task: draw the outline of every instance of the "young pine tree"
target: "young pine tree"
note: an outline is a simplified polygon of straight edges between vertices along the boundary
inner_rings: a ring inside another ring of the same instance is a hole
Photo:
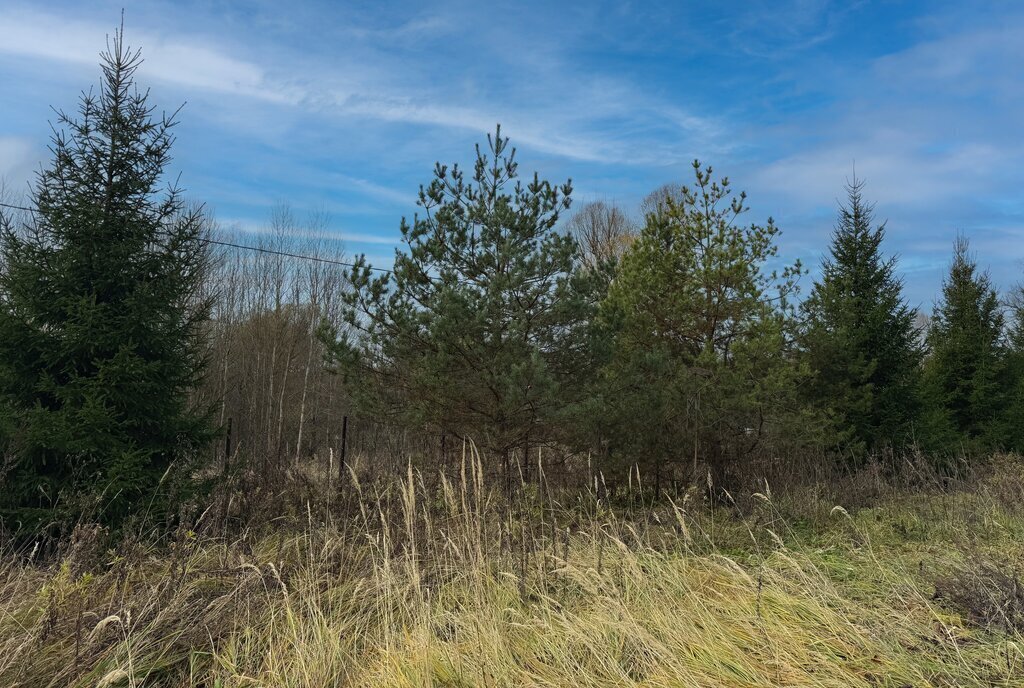
[[[392,417],[409,426],[473,441],[484,450],[485,460],[501,463],[510,478],[510,460],[522,447],[551,438],[553,417],[572,393],[588,303],[572,273],[579,253],[576,240],[555,230],[561,211],[569,207],[570,184],[557,187],[536,177],[525,183],[520,180],[514,154],[498,129],[484,153],[478,145],[475,165],[469,178],[461,167],[436,166],[434,180],[420,191],[419,204],[425,212],[400,227],[405,249],[396,251],[393,273],[374,277],[362,257],[352,274],[353,289],[348,295],[348,322],[357,336],[334,344],[334,353],[343,370],[354,376],[351,386],[365,412]]]
[[[815,425],[797,397],[806,372],[791,357],[788,298],[794,293],[801,268],[798,263],[777,273],[769,269],[777,254],[775,223],[741,225],[740,218],[746,212],[745,195],[732,196],[728,180],[712,181],[712,170],[694,162],[695,184],[666,195],[651,213],[623,260],[601,309],[601,320],[612,333],[613,353],[602,374],[607,402],[606,426],[614,429],[613,450],[643,468],[656,487],[698,463],[709,467],[719,487],[726,487],[742,473],[743,463],[752,453],[798,440]]]
[[[919,412],[918,394],[919,368],[923,353],[919,334],[914,324],[915,313],[902,297],[902,281],[895,275],[896,257],[885,258],[880,250],[885,234],[885,224],[873,225],[873,207],[863,199],[864,181],[855,179],[847,187],[847,204],[840,207],[829,255],[822,262],[822,276],[802,306],[805,326],[802,336],[806,358],[816,376],[809,392],[815,403],[832,411],[841,448],[857,456],[886,447],[899,447],[912,437],[913,425]]]
[[[0,404],[8,409],[9,438],[0,492],[0,514],[7,529],[31,530],[85,517],[116,524],[129,515],[157,517],[173,507],[172,490],[211,435],[209,414],[192,406],[192,393],[203,371],[204,353],[199,333],[210,305],[198,296],[204,273],[203,217],[198,210],[188,210],[176,188],[160,192],[172,142],[173,117],[155,117],[146,92],[137,92],[132,79],[141,62],[140,53],[127,48],[119,31],[102,57],[103,77],[99,91],[82,95],[78,117],[59,113],[60,130],[52,138],[53,162],[39,174],[32,196],[35,211],[31,221],[16,226],[10,218],[2,218],[2,272],[0,276]]]
[[[962,449],[982,451],[998,447],[1004,443],[999,420],[1005,406],[1006,362],[1002,339],[1004,320],[999,300],[987,274],[979,271],[970,253],[967,238],[959,237],[955,244],[952,265],[943,285],[941,301],[935,307],[927,339],[929,354],[924,367],[923,385],[926,407],[925,437],[928,447],[937,453],[953,453]]]

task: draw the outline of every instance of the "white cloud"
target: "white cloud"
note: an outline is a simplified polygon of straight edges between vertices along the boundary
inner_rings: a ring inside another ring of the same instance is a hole
[[[831,39],[839,29],[840,22],[844,15],[856,10],[861,3],[848,0],[838,3],[828,0],[792,0],[784,2],[777,0],[748,0],[743,6],[744,11],[731,16],[729,37],[734,48],[759,57],[774,59],[783,54],[795,53],[812,48]]]
[[[143,68],[149,77],[187,87],[252,97],[271,102],[294,103],[298,96],[290,90],[268,80],[265,70],[254,64],[234,58],[217,50],[190,39],[131,30],[128,43],[145,46]],[[0,53],[5,53],[84,65],[96,65],[99,52],[113,32],[114,27],[29,11],[0,10],[0,25],[5,27],[4,41],[0,41]]]
[[[366,232],[327,229],[319,230],[310,230],[299,226],[289,230],[287,237],[294,240],[309,239],[323,239],[334,240],[356,244],[394,246],[398,244],[400,240],[398,236],[383,236]],[[219,218],[219,224],[223,227],[235,230],[245,235],[257,236],[270,236],[274,234],[274,230],[268,226],[268,222],[248,219],[228,218]]]
[[[1022,94],[1015,67],[1024,63],[1024,41],[1020,40],[1024,27],[1024,19],[1020,16],[1005,16],[998,25],[972,29],[968,28],[935,39],[922,42],[904,51],[880,58],[875,65],[875,72],[880,79],[917,91],[927,90],[933,84],[956,84],[958,92],[990,89],[995,86],[1008,88],[1011,96],[1019,100]]]
[[[943,35],[878,58],[865,70],[836,78],[832,106],[794,116],[778,134],[785,139],[778,148],[791,151],[762,167],[755,175],[759,185],[805,203],[819,202],[842,195],[842,181],[850,177],[855,163],[858,176],[868,179],[870,196],[882,205],[907,209],[944,208],[964,216],[976,205],[1013,190],[1024,143],[1018,134],[1018,122],[1024,114],[1024,89],[1016,75],[1024,68],[1024,42],[1020,41],[1024,18],[1007,15],[998,27],[952,27]]]
[[[779,193],[807,204],[820,204],[841,196],[843,180],[851,179],[854,172],[869,183],[871,199],[883,205],[920,206],[941,202],[951,202],[975,195],[986,183],[987,171],[1002,167],[1010,162],[1011,151],[980,143],[966,143],[941,151],[931,151],[903,137],[899,131],[813,149],[782,158],[762,167],[752,175],[758,188]]]
[[[18,193],[22,191],[26,182],[30,179],[31,173],[38,163],[37,151],[30,141],[17,137],[6,137],[0,136],[0,179],[9,192]]]
[[[391,204],[411,206],[415,204],[417,197],[416,192],[407,193],[364,179],[341,174],[334,174],[331,179],[339,183],[341,190],[346,187],[356,189],[364,195],[386,201]]]
[[[697,135],[707,142],[719,129],[706,119],[646,97],[629,84],[573,73],[571,66],[554,64],[533,67],[545,77],[529,81],[529,106],[513,93],[499,101],[476,88],[466,93],[452,92],[453,85],[443,80],[416,81],[422,65],[411,70],[385,58],[378,48],[342,47],[332,66],[302,54],[275,55],[275,69],[233,56],[226,50],[196,36],[178,35],[131,27],[129,41],[144,48],[142,75],[190,90],[246,97],[270,104],[289,106],[316,114],[464,129],[486,135],[500,121],[517,144],[551,155],[588,162],[638,164],[664,158],[666,144],[644,156],[634,141],[623,140],[618,131],[632,128],[651,132],[651,142],[676,139],[672,146]],[[115,27],[29,10],[0,9],[0,25],[6,28],[0,52],[87,66],[96,64],[98,50]],[[438,34],[450,29],[450,21],[440,16],[411,20],[397,29],[399,35]],[[362,31],[350,30],[354,43],[365,33],[370,45],[379,31]],[[593,124],[603,119],[610,121],[603,126]]]

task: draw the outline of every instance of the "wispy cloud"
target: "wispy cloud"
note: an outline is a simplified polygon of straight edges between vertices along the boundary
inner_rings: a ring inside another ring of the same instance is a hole
[[[578,87],[572,72],[553,75],[545,101],[526,108],[521,104],[474,98],[448,92],[442,82],[407,88],[400,76],[400,68],[382,74],[383,65],[374,62],[374,51],[350,51],[354,61],[344,70],[331,69],[291,54],[287,77],[279,66],[274,69],[235,56],[196,37],[132,28],[129,38],[132,43],[144,46],[145,76],[188,89],[242,97],[329,115],[470,130],[482,134],[492,131],[496,122],[503,122],[520,144],[548,154],[589,162],[643,164],[645,155],[627,142],[616,142],[612,130],[590,127],[595,120],[632,118],[641,121],[655,120],[661,129],[676,130],[680,136],[697,134],[708,136],[714,129],[706,118],[651,99],[623,83],[591,83]],[[108,26],[35,11],[0,10],[0,25],[6,27],[5,40],[0,43],[0,52],[84,65],[95,65],[97,50],[112,30]],[[430,17],[403,24],[388,34],[390,41],[408,35],[436,32],[451,25],[447,18]],[[383,31],[348,29],[347,33],[369,40]],[[369,78],[352,76],[364,70]]]
[[[757,188],[768,190],[799,200],[803,204],[829,203],[843,194],[842,184],[855,174],[870,181],[870,193],[873,200],[886,206],[923,207],[939,202],[953,203],[975,195],[988,182],[978,171],[1004,167],[1014,159],[1012,152],[989,144],[975,143],[955,144],[944,150],[931,150],[927,144],[913,140],[899,131],[868,133],[862,138],[804,151],[778,160],[761,167],[752,177]]]
[[[879,58],[875,64],[875,76],[916,92],[926,91],[933,84],[956,85],[948,95],[953,97],[980,92],[990,96],[995,91],[1019,101],[1024,95],[1014,69],[1008,67],[1024,65],[1024,43],[1021,39],[1021,33],[1024,28],[1024,14],[1002,14],[996,25],[964,28],[930,40],[923,41],[903,51]]]
[[[845,2],[837,3],[832,0],[796,0],[789,2],[780,2],[776,0],[752,0],[744,4],[745,11],[732,18],[729,34],[731,43],[735,48],[763,58],[774,58],[806,50],[822,44],[834,36],[843,15],[854,9],[861,2]]]
[[[971,235],[979,251],[991,252],[994,276],[1006,282],[1019,272],[1020,227],[1024,227],[1021,119],[1024,115],[1024,11],[1009,3],[981,0],[967,7],[947,0],[876,3],[829,0],[756,0],[733,7],[714,3],[630,2],[545,3],[534,0],[503,6],[455,0],[366,4],[295,0],[285,9],[270,0],[244,4],[140,0],[127,13],[128,39],[145,50],[140,80],[161,103],[188,101],[174,155],[190,191],[230,217],[258,217],[282,199],[299,208],[327,207],[349,242],[382,249],[395,241],[399,216],[414,211],[418,184],[428,180],[434,161],[470,163],[473,148],[498,122],[520,152],[523,171],[558,181],[572,176],[580,199],[599,198],[631,207],[661,183],[690,179],[689,161],[698,156],[747,190],[759,219],[773,214],[784,229],[782,252],[815,259],[825,247],[842,185],[856,166],[882,219],[890,218],[889,249],[901,253],[913,298],[931,298],[956,230]],[[10,96],[0,103],[0,175],[25,179],[44,153],[46,105],[72,99],[75,90],[95,80],[97,54],[115,25],[118,7],[112,1],[100,9],[63,0],[31,5],[12,0],[0,6],[0,75]]]
[[[17,137],[8,137],[0,136],[0,178],[9,193],[19,193],[23,191],[22,185],[29,179],[37,154],[37,149],[30,140]]]
[[[367,196],[385,201],[392,205],[409,206],[416,202],[417,195],[416,191],[412,190],[405,192],[365,179],[342,174],[334,174],[331,179],[342,187],[346,187],[357,190]]]
[[[185,37],[171,36],[145,30],[133,31],[129,37],[132,44],[145,46],[146,73],[153,78],[194,89],[204,89],[226,94],[252,97],[273,102],[292,103],[297,102],[297,95],[279,83],[270,82],[264,69],[252,63],[234,58],[216,49]],[[0,42],[0,52],[57,61],[91,66],[96,64],[98,52],[112,32],[113,27],[92,22],[77,21],[66,16],[0,8],[0,26],[4,27],[4,40]]]
[[[311,229],[300,226],[289,228],[286,234],[286,238],[291,240],[314,239],[325,239],[360,245],[387,245],[392,246],[398,243],[399,236],[384,236],[373,233],[333,229],[328,222],[328,226],[317,229]],[[265,237],[275,235],[275,230],[264,220],[229,218],[220,218],[219,223],[222,227],[239,232],[242,236]]]

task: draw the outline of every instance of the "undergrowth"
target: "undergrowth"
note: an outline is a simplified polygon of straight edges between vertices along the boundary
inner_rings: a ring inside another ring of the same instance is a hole
[[[354,496],[344,514],[308,510],[298,518],[232,533],[202,520],[159,545],[127,538],[111,549],[100,531],[81,526],[54,559],[9,547],[0,563],[0,686],[304,686],[1024,686],[1024,595],[1020,582],[1024,535],[1022,465],[1002,457],[987,475],[957,489],[889,493],[861,509],[796,492],[773,495],[768,485],[737,503],[710,504],[698,490],[662,499],[628,495],[611,505],[592,494],[555,496],[541,486],[524,486],[510,502],[486,487],[476,457],[467,457],[458,476],[429,486],[413,471],[386,487],[352,487]]]

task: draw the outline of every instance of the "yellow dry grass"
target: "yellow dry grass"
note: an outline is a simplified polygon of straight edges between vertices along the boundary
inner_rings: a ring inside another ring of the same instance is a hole
[[[342,525],[312,521],[285,534],[266,533],[225,541],[184,532],[170,547],[112,554],[86,572],[73,557],[49,567],[8,556],[0,567],[0,686],[249,686],[321,688],[325,686],[1024,686],[1024,638],[1012,628],[971,624],[965,612],[933,598],[936,576],[970,564],[971,556],[998,557],[1009,566],[1021,555],[1024,518],[984,492],[894,499],[851,515],[842,509],[827,511],[814,523],[785,522],[782,508],[763,495],[755,512],[651,504],[624,512],[597,503],[562,509],[536,499],[506,508],[486,491],[471,461],[468,476],[428,494],[410,472],[392,499],[365,498],[360,513]]]

